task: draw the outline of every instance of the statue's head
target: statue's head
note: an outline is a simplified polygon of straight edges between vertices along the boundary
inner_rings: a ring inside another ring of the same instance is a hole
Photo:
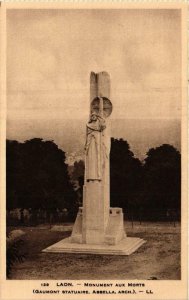
[[[99,116],[95,113],[92,113],[90,117],[90,122],[92,122],[97,121],[98,117]]]

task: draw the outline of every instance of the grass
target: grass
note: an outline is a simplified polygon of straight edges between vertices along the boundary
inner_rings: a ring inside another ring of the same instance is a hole
[[[88,279],[100,279],[104,280],[113,279],[131,279],[146,280],[153,276],[160,280],[178,280],[181,278],[180,263],[180,225],[176,223],[176,227],[169,223],[143,223],[140,225],[135,223],[133,229],[130,222],[126,222],[125,227],[128,236],[139,237],[145,239],[146,243],[140,247],[137,251],[129,256],[90,255],[82,254],[52,253],[42,253],[41,251],[45,248],[60,240],[69,236],[72,232],[52,232],[47,226],[39,227],[25,227],[19,228],[27,233],[23,238],[25,242],[22,251],[26,253],[26,258],[24,262],[14,266],[11,275],[11,279],[67,279],[71,280]]]

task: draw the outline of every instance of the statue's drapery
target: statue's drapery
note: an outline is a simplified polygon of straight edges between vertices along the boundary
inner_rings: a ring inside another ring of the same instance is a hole
[[[104,163],[104,157],[106,152],[106,148],[104,144],[104,131],[106,127],[105,120],[101,117],[97,115],[93,114],[92,117],[87,125],[87,136],[85,148],[86,152],[86,180],[101,180],[102,178],[102,166]]]

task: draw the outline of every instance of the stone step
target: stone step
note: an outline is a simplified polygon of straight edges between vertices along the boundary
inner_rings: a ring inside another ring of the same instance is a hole
[[[114,255],[130,255],[146,242],[142,239],[138,238],[126,238],[116,245],[98,245],[80,244],[70,243],[69,237],[43,250],[43,252],[60,253],[68,253],[93,254]]]

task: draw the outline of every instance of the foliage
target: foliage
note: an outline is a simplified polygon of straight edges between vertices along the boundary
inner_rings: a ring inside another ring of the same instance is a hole
[[[172,145],[164,144],[156,148],[152,148],[148,151],[147,156],[145,160],[144,167],[143,192],[143,204],[147,211],[147,208],[153,215],[153,213],[157,215],[156,210],[161,211],[165,213],[170,209],[178,212],[179,214],[181,207],[181,156],[179,152]]]
[[[137,200],[139,196],[140,192],[142,174],[143,172],[141,163],[139,159],[135,158],[133,153],[130,149],[128,142],[121,139],[116,139],[112,138],[111,141],[110,166],[110,185],[111,205],[121,207],[127,209],[129,205],[133,205]]]
[[[20,252],[20,248],[21,248],[24,242],[23,239],[20,238],[10,239],[8,235],[7,237],[6,254],[6,268],[7,278],[10,278],[11,272],[13,267],[17,262],[21,263],[23,262],[25,258],[25,254]]]
[[[24,208],[30,208],[33,210],[40,209],[45,210],[50,214],[56,211],[57,208],[62,209],[66,207],[72,216],[73,214],[70,210],[73,206],[75,199],[75,194],[68,175],[67,166],[65,162],[65,152],[58,148],[58,146],[52,141],[44,141],[38,137],[21,143],[14,141],[7,141],[7,209],[12,209],[17,207]]]
[[[73,181],[76,181],[78,186],[76,189],[77,191],[78,203],[80,206],[82,205],[83,195],[84,176],[85,167],[83,159],[79,161],[74,162],[72,177]]]
[[[167,219],[170,209],[174,215],[174,218],[178,219],[180,214],[181,192],[181,157],[179,152],[172,145],[165,144],[156,148],[151,148],[147,153],[143,164],[135,157],[131,150],[127,141],[112,139],[110,161],[110,185],[111,205],[121,207],[125,210],[129,218],[143,219],[150,220]],[[177,214],[174,213],[175,210]]]
[[[122,207],[128,218],[154,220],[167,219],[168,215],[174,216],[174,219],[178,219],[180,214],[181,206],[181,156],[178,150],[171,145],[165,144],[158,147],[149,149],[143,164],[139,159],[135,157],[129,146],[128,142],[122,139],[117,139],[111,138],[110,166],[110,198],[111,206],[116,207]],[[51,216],[57,209],[61,210],[67,208],[70,219],[74,219],[78,210],[78,206],[81,205],[84,180],[84,161],[75,162],[73,168],[70,181],[68,173],[68,167],[65,161],[65,153],[52,141],[45,141],[36,138],[22,143],[15,141],[7,141],[7,209],[22,208],[30,208],[34,211],[39,209],[46,212]]]
[[[82,160],[78,160],[80,161],[75,161],[74,164],[73,172],[72,177],[74,180],[79,180],[79,179],[84,177],[84,172],[85,168],[84,161]]]

